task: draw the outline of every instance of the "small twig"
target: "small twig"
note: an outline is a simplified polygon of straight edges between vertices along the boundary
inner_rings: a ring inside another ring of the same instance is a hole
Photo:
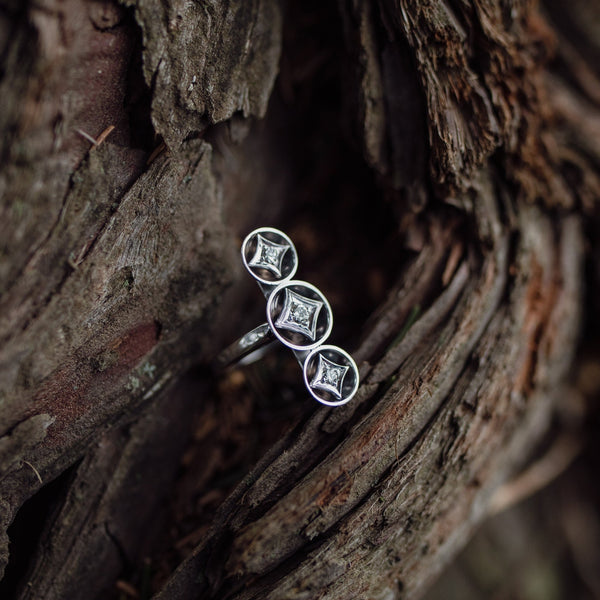
[[[442,283],[445,288],[449,284],[456,270],[463,255],[464,247],[462,241],[457,241],[452,247],[442,275]]]
[[[166,149],[166,144],[162,141],[154,150],[151,154],[147,160],[146,164],[149,165]]]
[[[87,133],[80,129],[76,129],[76,132],[89,141],[95,146],[98,144],[97,140]]]
[[[131,584],[125,581],[121,580],[117,580],[115,585],[118,590],[124,594],[130,597],[135,598],[139,598],[139,593],[137,589]]]
[[[495,515],[526,499],[545,487],[566,470],[580,452],[582,447],[582,442],[571,435],[564,435],[555,442],[544,456],[513,480],[500,487],[492,496],[489,507],[489,515]]]
[[[42,484],[43,486],[43,481],[39,472],[38,471],[29,461],[23,460],[23,462],[31,468],[37,477],[41,485]]]
[[[110,126],[103,130],[96,140],[90,135],[84,131],[80,129],[76,129],[76,132],[80,134],[84,138],[92,143],[94,147],[97,147],[105,141],[105,140],[115,128],[114,124]]]
[[[73,252],[70,253],[66,261],[73,270],[77,270],[83,259],[87,253],[90,247],[94,240],[88,240],[84,245],[79,252],[77,256],[73,256]]]
[[[110,125],[98,136],[96,146],[98,146],[104,142],[105,140],[115,128],[115,126],[114,125]]]

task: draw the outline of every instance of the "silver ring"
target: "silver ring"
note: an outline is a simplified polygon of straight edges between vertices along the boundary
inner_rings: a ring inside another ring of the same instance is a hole
[[[223,368],[241,361],[251,362],[262,355],[261,351],[266,345],[278,340],[293,351],[302,369],[306,387],[313,398],[327,406],[339,406],[351,400],[358,388],[359,382],[358,368],[350,355],[336,346],[324,344],[332,331],[333,315],[329,303],[321,291],[308,282],[292,279],[298,267],[298,256],[294,245],[288,236],[275,228],[263,227],[252,231],[242,242],[241,252],[244,265],[257,282],[267,300],[266,312],[267,322],[260,325],[237,340],[220,353],[216,361],[217,366]]]

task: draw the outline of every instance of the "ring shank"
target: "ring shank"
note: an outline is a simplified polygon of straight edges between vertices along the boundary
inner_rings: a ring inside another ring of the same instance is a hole
[[[276,339],[268,323],[264,323],[247,333],[229,346],[218,355],[215,361],[216,367],[222,369],[232,365],[272,342]]]

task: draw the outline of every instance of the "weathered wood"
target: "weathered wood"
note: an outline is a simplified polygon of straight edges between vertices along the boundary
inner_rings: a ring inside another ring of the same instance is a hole
[[[233,246],[227,239],[222,219],[222,192],[213,172],[211,146],[198,139],[187,139],[189,130],[169,150],[153,158],[150,148],[136,148],[135,118],[125,112],[128,86],[139,85],[137,74],[127,74],[138,35],[130,15],[112,2],[56,3],[50,1],[7,14],[7,73],[16,79],[14,88],[5,90],[3,102],[16,125],[9,125],[2,177],[2,296],[0,300],[0,427],[9,458],[4,458],[0,493],[5,508],[0,518],[3,533],[21,504],[41,486],[31,464],[47,483],[89,450],[99,434],[118,423],[134,419],[171,382],[210,347],[217,300],[231,280]],[[264,100],[272,86],[279,46],[278,27],[271,37],[255,29],[264,79],[256,78],[251,105],[244,107],[248,116],[264,112]],[[213,97],[221,97],[220,119],[231,117],[238,108],[237,99],[244,95],[246,71],[240,70],[239,90],[231,90],[229,81],[213,82]],[[151,94],[154,103],[169,107],[180,79],[173,75],[170,86],[164,83]],[[171,121],[162,126],[157,117],[157,132],[171,142],[180,132]],[[80,132],[96,137],[111,124],[117,127],[102,144],[93,145]],[[151,62],[152,48],[145,53],[145,75],[150,77],[152,64],[164,74],[167,66]],[[199,44],[186,67],[190,72],[202,69]],[[245,13],[248,27],[263,5],[259,3]],[[224,15],[223,22],[236,37],[240,29]],[[7,564],[7,545],[3,536],[0,565]],[[245,51],[254,51],[251,29],[245,41]],[[33,46],[20,39],[28,33],[38,41]],[[139,2],[138,13],[153,9]],[[188,36],[199,34],[190,22]],[[215,49],[207,38],[205,51]],[[206,123],[217,118],[202,117]]]
[[[133,560],[152,538],[148,526],[169,494],[189,432],[190,417],[194,409],[193,399],[183,390],[175,390],[150,404],[141,418],[134,425],[114,429],[91,445],[85,457],[77,467],[60,510],[48,522],[29,570],[26,583],[19,597],[53,599],[86,597],[92,588],[97,597],[109,595],[114,587],[115,575],[122,570],[123,564]]]
[[[537,210],[527,209],[521,223],[531,241],[523,240],[512,249],[517,262],[540,264],[535,279],[526,275],[513,282],[506,301],[509,248],[506,237],[497,239],[496,255],[471,268],[471,280],[463,289],[464,267],[459,268],[447,293],[455,297],[454,287],[462,291],[450,315],[446,294],[408,332],[418,339],[405,339],[387,352],[380,365],[398,361],[391,376],[366,366],[362,393],[356,405],[330,415],[323,411],[258,468],[224,508],[212,537],[178,570],[159,598],[186,598],[194,587],[201,597],[335,598],[374,597],[398,591],[397,580],[410,598],[426,585],[485,514],[486,500],[547,426],[552,402],[572,358],[563,351],[572,346],[580,315],[572,300],[580,293],[581,236],[576,221],[567,222],[558,247],[548,222]],[[549,313],[536,304],[543,298],[553,298]],[[542,349],[534,349],[531,336],[542,333]],[[564,289],[554,290],[557,276],[564,278]],[[360,403],[369,405],[368,417],[362,414]],[[438,327],[426,327],[436,314]],[[397,352],[406,343],[411,354]],[[269,498],[281,498],[272,507]],[[511,330],[510,343],[503,337]]]
[[[348,217],[323,227],[324,215],[343,214],[346,172],[307,174],[293,160],[317,151],[313,141],[344,127],[352,133],[374,178],[366,198],[373,221],[393,204],[399,233],[379,266],[395,276],[355,351],[363,381],[356,400],[338,410],[314,409],[281,437],[220,507],[210,531],[159,592],[158,598],[416,598],[485,517],[494,491],[520,467],[545,431],[572,364],[581,320],[583,243],[582,220],[600,191],[600,150],[585,128],[599,120],[597,74],[585,70],[589,36],[571,45],[573,30],[557,26],[559,55],[574,66],[578,87],[547,63],[553,35],[530,2],[342,2],[336,10],[328,6],[288,6],[285,23],[278,2],[189,3],[140,0],[124,3],[43,0],[2,12],[2,154],[0,222],[0,566],[9,562],[6,529],[28,497],[80,460],[17,586],[20,599],[87,598],[104,594],[126,563],[139,561],[145,541],[158,539],[160,506],[185,443],[193,407],[168,389],[191,364],[210,361],[217,349],[252,320],[244,306],[236,234],[315,193],[324,198],[313,223],[341,237],[330,244],[344,257],[382,257],[377,240],[359,236],[366,224]],[[344,90],[340,107],[315,92],[295,114],[294,87],[316,87],[309,74],[330,60]],[[337,265],[322,264],[336,298],[352,302]],[[320,113],[328,105],[331,131],[301,122]],[[132,503],[151,498],[131,519]],[[313,255],[325,244],[308,236]],[[305,38],[316,47],[293,53]],[[281,95],[273,92],[278,69],[281,73]],[[563,9],[550,3],[550,16]]]

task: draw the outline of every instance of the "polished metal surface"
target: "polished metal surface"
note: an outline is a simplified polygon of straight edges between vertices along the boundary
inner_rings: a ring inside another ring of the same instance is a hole
[[[261,227],[248,234],[242,243],[241,252],[243,262],[246,268],[255,279],[267,297],[274,286],[291,279],[295,274],[298,267],[298,258],[296,249],[293,243],[287,235],[279,230],[269,227]]]
[[[355,395],[359,384],[359,373],[356,364],[350,355],[339,347],[331,345],[322,345],[315,348],[306,358],[303,365],[304,380],[308,390],[317,401],[330,406],[338,406],[346,403]]]
[[[285,345],[294,350],[309,350],[323,343],[331,333],[333,322],[333,317],[330,305],[323,294],[314,286],[304,281],[292,280],[281,284],[274,289],[269,297],[267,304],[267,320],[275,336]]]
[[[241,247],[242,260],[247,270],[257,282],[267,300],[266,314],[267,322],[260,325],[229,346],[217,357],[216,364],[220,367],[226,367],[240,361],[249,362],[262,356],[261,350],[276,339],[293,351],[303,371],[305,384],[312,397],[321,403],[330,406],[339,406],[351,400],[358,388],[359,382],[358,368],[350,355],[336,346],[324,344],[332,331],[333,315],[329,303],[321,291],[308,282],[292,279],[298,267],[298,258],[295,246],[287,235],[275,228],[261,227],[247,235]]]

